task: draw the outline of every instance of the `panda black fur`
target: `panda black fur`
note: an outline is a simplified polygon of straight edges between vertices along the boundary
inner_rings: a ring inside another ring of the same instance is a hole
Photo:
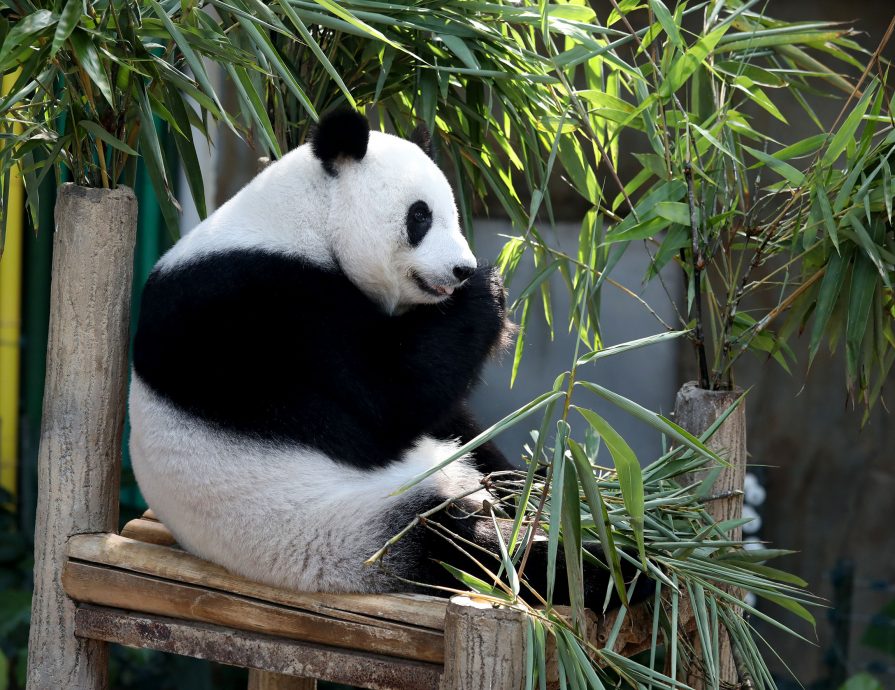
[[[402,496],[391,495],[398,486],[440,461],[480,431],[463,405],[484,363],[506,336],[504,288],[495,269],[477,264],[463,236],[449,183],[425,151],[428,136],[416,136],[421,145],[373,131],[359,114],[343,111],[323,120],[312,140],[267,168],[231,200],[178,242],[158,263],[144,290],[134,353],[134,373],[130,396],[131,452],[135,474],[149,504],[186,549],[252,579],[300,590],[379,592],[407,590],[405,579],[457,586],[436,559],[468,567],[444,540],[419,527],[389,553],[386,569],[363,567],[362,562],[416,514],[460,493],[480,487],[481,474],[510,467],[495,448],[487,446],[441,470]],[[488,494],[482,488],[439,519],[454,531],[494,549],[491,522],[468,517]],[[542,586],[544,566],[539,547],[527,571],[533,584]],[[602,600],[607,577],[588,574],[592,602]]]

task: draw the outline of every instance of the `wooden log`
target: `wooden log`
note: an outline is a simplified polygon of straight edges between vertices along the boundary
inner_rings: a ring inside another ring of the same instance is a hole
[[[355,620],[335,619],[294,608],[255,600],[245,596],[70,560],[62,573],[63,586],[71,598],[80,602],[207,623],[274,636],[434,663],[443,663],[444,642],[442,633],[399,624],[362,623]]]
[[[269,672],[256,669],[249,669],[248,690],[316,690],[317,685],[316,680],[309,678],[302,678]]]
[[[233,575],[223,568],[178,549],[143,543],[112,534],[96,534],[73,537],[68,544],[69,558],[88,563],[107,566],[240,595],[307,611],[332,619],[357,622],[369,626],[386,628],[395,625],[441,633],[444,627],[444,619],[447,601],[441,598],[415,594],[391,594],[383,595],[316,593],[305,593],[272,587]]]
[[[527,627],[524,611],[508,607],[495,607],[489,602],[465,596],[453,596],[450,601],[445,618],[445,663],[442,690],[519,690],[524,687]]]
[[[741,403],[728,417],[708,441],[707,445],[729,464],[720,469],[710,491],[706,505],[707,512],[718,522],[742,517],[743,491],[747,461],[745,405]],[[693,435],[700,436],[742,395],[742,390],[724,391],[710,391],[699,388],[697,382],[689,382],[678,391],[675,408],[675,421]],[[738,682],[738,672],[729,637],[722,626],[719,632],[720,658],[716,660],[717,679],[721,686],[735,686]],[[688,676],[687,683],[698,690],[704,687],[705,668],[695,668],[695,663]],[[743,534],[740,527],[728,532],[729,538],[739,540]],[[694,646],[698,656],[701,651],[698,638],[694,636]],[[700,479],[706,472],[702,472],[692,479]],[[736,596],[742,596],[742,592],[735,591]],[[693,659],[701,664],[703,660]]]
[[[137,201],[132,191],[123,187],[114,190],[88,189],[68,184],[59,189],[56,205],[47,365],[38,466],[38,500],[35,539],[35,582],[30,632],[27,683],[30,690],[92,690],[107,687],[107,652],[104,643],[74,637],[74,604],[65,596],[60,580],[68,537],[75,534],[112,531],[117,528],[121,441],[125,409],[128,336],[134,242],[137,222]]]
[[[165,546],[170,546],[175,544],[176,540],[171,532],[159,521],[142,518],[138,518],[130,521],[121,529],[121,536],[145,543],[155,544]]]
[[[82,637],[198,658],[236,666],[260,669],[284,675],[312,677],[374,690],[435,690],[440,682],[442,667],[438,665],[322,646],[299,641],[279,639],[264,635],[217,626],[107,608],[81,605],[76,612],[77,634]]]

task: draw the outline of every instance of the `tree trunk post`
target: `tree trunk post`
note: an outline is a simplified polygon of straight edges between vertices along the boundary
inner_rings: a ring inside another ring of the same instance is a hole
[[[709,493],[706,503],[706,511],[718,522],[742,517],[744,480],[747,461],[745,404],[741,403],[728,417],[706,444],[730,465],[721,469]],[[712,391],[700,388],[696,382],[692,381],[687,383],[678,391],[674,413],[676,422],[693,435],[700,436],[742,395],[742,390],[724,391]],[[739,681],[737,667],[729,637],[723,627],[719,631],[720,659],[716,660],[720,685],[736,687]],[[686,682],[698,690],[705,686],[702,678],[694,668]],[[730,539],[741,540],[742,530],[738,527],[729,531]],[[690,479],[697,480],[705,476],[707,469]],[[699,639],[694,639],[695,651],[700,652]],[[742,592],[735,591],[736,596],[742,596]]]
[[[495,607],[488,602],[460,595],[451,598],[445,618],[445,665],[441,690],[521,690],[525,685],[526,631],[526,615],[523,611],[507,607]]]
[[[116,531],[119,507],[120,456],[126,396],[129,315],[137,218],[137,201],[131,189],[90,189],[68,184],[60,188],[56,204],[47,369],[38,464],[39,489],[35,538],[34,592],[29,645],[27,683],[29,690],[100,690],[108,687],[106,643],[75,637],[75,606],[64,594],[60,580],[68,538],[74,534]]]

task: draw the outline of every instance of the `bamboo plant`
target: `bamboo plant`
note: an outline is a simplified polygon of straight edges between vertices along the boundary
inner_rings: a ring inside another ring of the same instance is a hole
[[[142,158],[168,226],[177,230],[179,208],[171,175],[171,163],[160,141],[157,126],[168,128],[200,215],[206,214],[204,188],[195,147],[207,136],[209,120],[218,121],[241,136],[246,134],[238,116],[225,108],[209,75],[209,65],[216,64],[242,75],[252,72],[264,79],[274,78],[258,64],[257,54],[266,54],[276,63],[277,56],[263,20],[251,13],[217,15],[209,11],[216,3],[143,0],[138,2],[65,0],[46,1],[6,0],[0,4],[0,73],[16,75],[12,87],[0,99],[0,136],[11,143],[0,150],[0,175],[7,182],[0,197],[0,250],[2,245],[10,169],[17,165],[23,175],[33,224],[38,227],[39,185],[48,174],[88,187],[113,188],[120,184],[134,186],[137,158]],[[264,124],[247,111],[247,124],[259,128]],[[281,65],[282,78],[291,72]]]

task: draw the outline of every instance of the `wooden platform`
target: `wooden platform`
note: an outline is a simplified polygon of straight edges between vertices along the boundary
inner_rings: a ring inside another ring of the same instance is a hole
[[[76,635],[87,638],[180,654],[230,664],[384,690],[439,688],[445,657],[445,615],[448,603],[446,599],[414,594],[363,595],[291,592],[246,580],[178,548],[171,533],[149,512],[127,524],[120,534],[80,534],[69,539],[62,581],[66,594],[77,602]],[[630,655],[642,649],[646,609],[628,614],[615,650]],[[604,641],[614,622],[614,615],[591,620],[592,640],[597,644]]]
[[[438,688],[444,661],[444,622],[447,600],[421,595],[341,595],[291,592],[249,581],[177,548],[169,531],[150,512],[126,525],[121,534],[78,535],[70,539],[62,579],[65,592],[80,605],[76,619],[78,636],[187,655],[227,663],[373,688]]]

